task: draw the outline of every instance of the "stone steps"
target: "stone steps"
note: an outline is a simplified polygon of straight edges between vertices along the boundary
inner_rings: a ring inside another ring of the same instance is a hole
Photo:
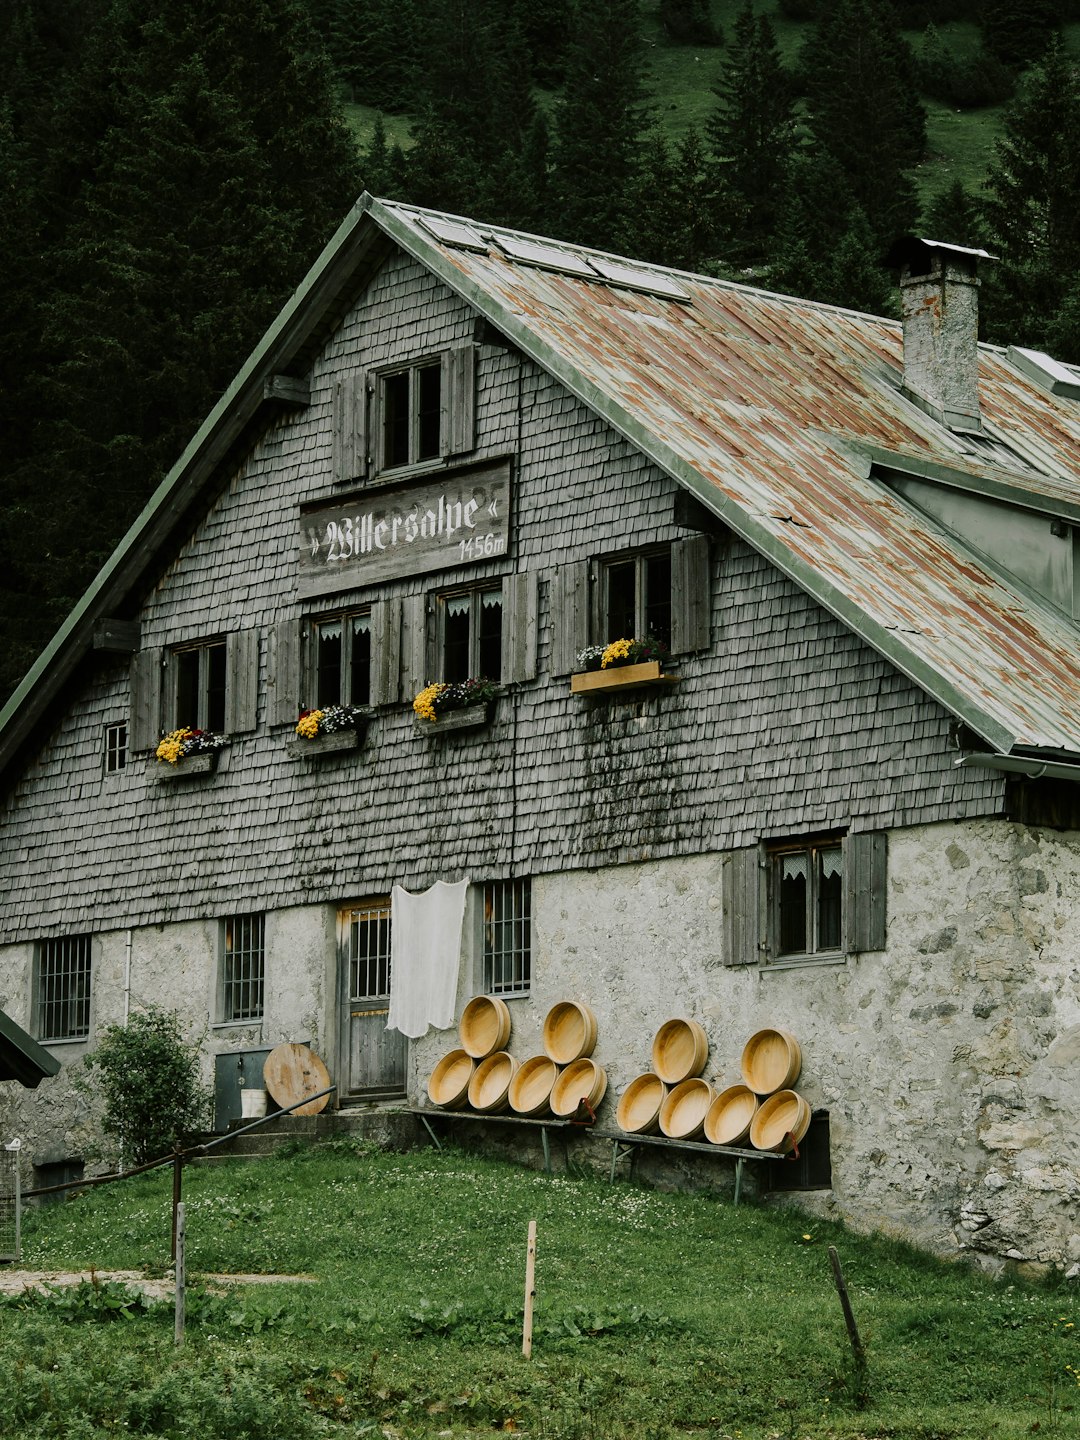
[[[314,1116],[270,1115],[257,1128],[247,1129],[251,1121],[235,1121],[229,1130],[238,1132],[225,1140],[218,1136],[207,1136],[203,1139],[219,1141],[208,1153],[194,1157],[186,1163],[205,1166],[217,1165],[234,1160],[249,1162],[272,1156],[282,1145],[297,1141],[316,1143],[338,1136],[348,1135],[372,1140],[385,1149],[411,1149],[417,1140],[415,1118],[406,1111],[404,1096],[378,1097]]]

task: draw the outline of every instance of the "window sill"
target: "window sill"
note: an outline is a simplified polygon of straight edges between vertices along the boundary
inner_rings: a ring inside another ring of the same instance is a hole
[[[153,779],[158,783],[165,783],[214,774],[217,768],[219,752],[210,751],[181,758],[175,765],[153,758],[150,763],[154,768]]]
[[[653,660],[637,664],[613,667],[608,669],[573,673],[570,678],[571,694],[597,694],[631,688],[677,685],[682,678],[678,675],[663,673],[659,661]]]
[[[830,953],[831,954],[798,956],[767,962],[759,967],[759,973],[764,974],[773,972],[807,968],[824,968],[846,966],[849,957],[845,954]]]
[[[417,734],[435,738],[447,733],[485,727],[491,719],[494,701],[449,711],[434,721],[427,720],[418,716],[414,717],[414,729]]]
[[[316,760],[329,755],[338,755],[359,749],[366,731],[367,719],[366,718],[352,728],[313,737],[309,739],[298,736],[290,737],[286,743],[286,752],[290,758]]]
[[[211,1023],[211,1030],[215,1032],[229,1030],[262,1030],[263,1017],[259,1017],[245,1020],[239,1019],[220,1020]]]

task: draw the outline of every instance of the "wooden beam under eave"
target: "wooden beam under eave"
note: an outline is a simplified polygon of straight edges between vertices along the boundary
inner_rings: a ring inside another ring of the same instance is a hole
[[[93,649],[96,651],[123,654],[131,654],[138,651],[140,643],[140,625],[138,621],[128,621],[111,618],[105,618],[96,624],[93,633]]]
[[[278,374],[269,376],[264,380],[263,391],[263,399],[292,407],[303,408],[310,405],[310,385],[307,379]]]

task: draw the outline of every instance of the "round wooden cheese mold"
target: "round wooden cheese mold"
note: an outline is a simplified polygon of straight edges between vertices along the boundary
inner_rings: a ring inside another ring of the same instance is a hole
[[[546,1015],[543,1027],[543,1046],[547,1055],[559,1065],[566,1065],[576,1060],[591,1056],[596,1044],[597,1026],[594,1013],[586,1004],[572,1001],[562,1001],[553,1006]]]
[[[559,1074],[552,1088],[550,1101],[553,1114],[561,1118],[567,1118],[574,1115],[582,1099],[586,1100],[593,1111],[597,1109],[606,1092],[607,1084],[607,1073],[598,1063],[586,1056],[569,1063]]]
[[[286,1109],[309,1096],[320,1096],[298,1106],[290,1112],[299,1116],[315,1115],[323,1112],[331,1096],[319,1092],[328,1090],[331,1084],[329,1073],[324,1063],[308,1046],[294,1043],[284,1043],[275,1047],[266,1058],[263,1071],[265,1087],[280,1108]]]
[[[757,1094],[745,1085],[739,1084],[725,1088],[715,1096],[705,1119],[704,1130],[706,1139],[712,1143],[727,1146],[739,1146],[748,1139],[752,1121],[759,1104]]]
[[[799,1143],[805,1135],[811,1118],[810,1104],[794,1090],[783,1090],[772,1095],[762,1102],[751,1124],[750,1131],[751,1144],[757,1149],[784,1154]]]
[[[790,1089],[796,1082],[801,1071],[802,1058],[799,1043],[792,1034],[780,1028],[766,1028],[753,1034],[744,1047],[741,1059],[741,1073],[744,1083],[759,1096],[769,1095],[781,1090]]]
[[[692,1077],[679,1083],[669,1092],[660,1109],[660,1127],[664,1135],[672,1139],[693,1140],[702,1135],[705,1120],[714,1096],[713,1087],[703,1079]]]
[[[699,1076],[703,1070],[708,1058],[708,1039],[702,1026],[694,1020],[670,1019],[663,1024],[657,1032],[652,1045],[652,1069],[666,1084],[676,1085],[689,1078]]]
[[[523,1062],[511,1081],[508,1094],[510,1106],[515,1113],[525,1116],[538,1117],[549,1113],[551,1091],[559,1072],[558,1067],[547,1055],[530,1057]]]
[[[633,1078],[618,1101],[616,1119],[620,1129],[629,1134],[653,1134],[659,1130],[659,1118],[661,1106],[668,1093],[668,1087],[655,1073],[648,1072]]]
[[[468,1100],[473,1109],[483,1113],[495,1114],[504,1112],[509,1108],[508,1091],[519,1064],[508,1052],[500,1051],[483,1058],[476,1068],[468,1087]]]
[[[497,997],[483,995],[472,998],[464,1008],[459,1024],[459,1036],[462,1048],[473,1058],[481,1059],[505,1049],[511,1030],[511,1019],[509,1009],[505,1002]]]
[[[428,1095],[432,1103],[442,1108],[454,1110],[464,1108],[468,1101],[469,1085],[476,1067],[476,1062],[465,1050],[458,1048],[449,1052],[439,1060],[430,1075],[427,1088]]]

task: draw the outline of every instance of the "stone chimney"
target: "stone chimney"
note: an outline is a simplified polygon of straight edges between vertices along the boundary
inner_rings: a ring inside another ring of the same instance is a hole
[[[888,260],[900,266],[903,336],[903,392],[930,415],[954,431],[981,432],[978,386],[978,260],[994,258],[984,251],[910,237],[894,245]]]

